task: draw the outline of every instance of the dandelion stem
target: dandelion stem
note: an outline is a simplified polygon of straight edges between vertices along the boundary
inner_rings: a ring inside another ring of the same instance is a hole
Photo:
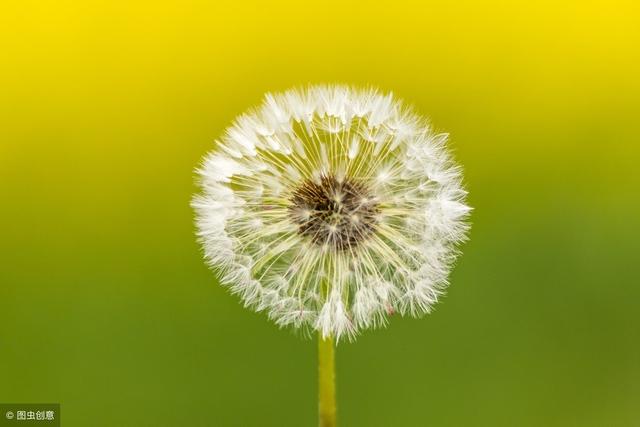
[[[330,337],[323,338],[321,331],[318,335],[318,355],[319,393],[318,397],[319,401],[319,427],[336,427],[336,401],[335,372],[335,360],[333,339]]]

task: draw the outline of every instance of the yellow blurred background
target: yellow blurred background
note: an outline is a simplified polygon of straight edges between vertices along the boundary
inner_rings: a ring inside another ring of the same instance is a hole
[[[338,346],[339,418],[343,426],[640,426],[640,290],[639,257],[640,7],[635,1],[506,2],[396,2],[91,1],[3,1],[0,10],[0,402],[61,402],[64,426],[315,426],[315,343],[275,327],[264,316],[247,311],[219,285],[203,263],[195,240],[189,201],[195,189],[193,169],[236,114],[260,102],[263,93],[311,83],[346,83],[390,90],[430,118],[437,129],[450,132],[455,156],[464,166],[474,225],[444,302],[424,320],[394,318],[387,330],[368,333],[354,343]]]

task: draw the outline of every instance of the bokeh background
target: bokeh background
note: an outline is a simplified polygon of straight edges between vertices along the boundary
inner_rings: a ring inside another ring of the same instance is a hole
[[[61,402],[64,426],[307,426],[316,425],[316,342],[276,328],[261,315],[244,310],[205,267],[195,240],[189,201],[195,189],[193,169],[235,115],[260,102],[263,93],[311,83],[341,82],[389,89],[430,117],[436,128],[450,132],[456,158],[464,165],[473,213],[471,238],[452,276],[449,293],[434,313],[421,320],[395,318],[388,329],[364,334],[356,343],[338,346],[339,420],[343,426],[640,426],[640,202],[639,198],[640,14],[636,1],[438,2],[279,2],[22,0],[2,2],[0,13],[0,402]]]

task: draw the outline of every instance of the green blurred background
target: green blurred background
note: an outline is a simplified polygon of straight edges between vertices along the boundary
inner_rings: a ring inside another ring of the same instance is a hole
[[[195,189],[193,169],[234,117],[261,100],[262,93],[310,83],[341,82],[389,89],[431,118],[436,128],[450,132],[456,157],[464,166],[473,212],[471,237],[455,270],[448,295],[433,314],[421,320],[395,318],[387,329],[368,333],[338,348],[339,418],[342,426],[640,426],[640,298],[639,249],[640,13],[635,1],[449,2],[407,2],[346,4],[341,2],[87,1],[9,1],[0,8],[0,402],[61,402],[64,426],[311,426],[316,424],[315,344],[242,308],[205,267],[195,240],[189,201]]]

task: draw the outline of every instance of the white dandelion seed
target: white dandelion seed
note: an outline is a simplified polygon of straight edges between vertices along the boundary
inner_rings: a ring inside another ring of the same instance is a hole
[[[353,337],[361,329],[385,325],[392,313],[417,316],[429,312],[447,285],[447,277],[457,253],[456,245],[465,239],[470,208],[466,206],[460,171],[445,149],[447,134],[434,134],[427,122],[392,97],[373,90],[362,90],[341,86],[321,86],[266,96],[262,107],[237,118],[198,170],[203,191],[191,202],[197,214],[197,230],[208,263],[220,273],[221,282],[240,297],[246,306],[265,311],[277,324],[319,330],[324,337]]]

